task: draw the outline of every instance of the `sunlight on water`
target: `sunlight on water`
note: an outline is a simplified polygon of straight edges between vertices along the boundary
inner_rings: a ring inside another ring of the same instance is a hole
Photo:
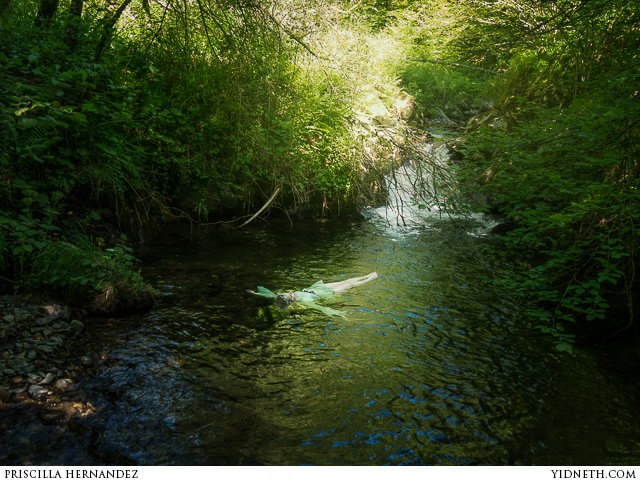
[[[632,397],[617,394],[620,386],[601,374],[590,357],[557,357],[548,341],[524,322],[517,305],[485,282],[496,267],[479,250],[480,240],[472,233],[479,226],[471,220],[430,219],[429,223],[400,233],[394,226],[369,222],[254,226],[246,231],[199,230],[192,236],[186,228],[168,231],[164,241],[143,253],[145,274],[163,294],[159,303],[146,315],[104,323],[93,339],[106,361],[86,388],[99,413],[85,423],[100,434],[90,448],[104,459],[146,463],[191,464],[375,464],[467,464],[558,463],[554,453],[564,452],[560,464],[583,463],[598,450],[614,461],[626,460],[638,451],[623,440],[636,438],[638,423]],[[343,293],[329,306],[347,312],[348,318],[329,318],[314,311],[293,309],[282,311],[246,293],[260,284],[274,290],[301,289],[322,278],[328,283],[376,270],[379,279]],[[568,455],[554,425],[563,425],[563,436],[579,447]],[[601,399],[618,399],[593,408],[584,389]],[[586,435],[579,422],[590,411],[595,416]],[[584,401],[578,407],[564,398],[565,391]],[[611,428],[609,409],[622,421]],[[557,421],[558,417],[574,420],[573,428]]]
[[[404,236],[431,228],[435,228],[440,220],[461,220],[468,221],[464,229],[470,236],[485,237],[499,224],[496,220],[476,212],[470,212],[460,206],[454,207],[457,187],[457,182],[451,177],[450,156],[447,146],[441,143],[422,142],[413,145],[413,155],[385,177],[387,201],[384,206],[368,208],[363,211],[364,218],[381,230],[400,236]]]

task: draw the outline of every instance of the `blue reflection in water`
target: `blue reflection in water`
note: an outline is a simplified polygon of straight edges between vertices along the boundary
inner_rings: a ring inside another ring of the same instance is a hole
[[[434,220],[437,229],[415,229],[406,235],[392,234],[368,224],[256,227],[243,231],[202,231],[202,236],[185,238],[175,231],[172,239],[144,256],[146,276],[169,292],[148,315],[121,321],[115,327],[105,324],[95,340],[111,361],[99,368],[96,387],[105,407],[90,421],[108,433],[96,441],[109,459],[133,459],[149,463],[329,465],[333,464],[498,464],[555,460],[552,455],[565,449],[553,426],[560,425],[574,448],[561,459],[560,465],[588,459],[580,454],[598,452],[622,461],[638,442],[637,402],[604,376],[595,380],[593,363],[583,357],[561,370],[546,338],[537,337],[522,323],[518,306],[485,282],[497,267],[479,251],[477,238],[466,235],[467,226]],[[332,281],[373,271],[379,271],[380,279],[340,295],[329,306],[347,312],[347,318],[328,318],[316,312],[283,312],[247,295],[245,290],[260,284],[275,290],[299,289],[320,279]],[[591,437],[561,421],[566,417],[584,425],[576,412],[589,416],[595,432]],[[573,393],[571,403],[550,388],[565,371],[573,374],[562,387]],[[626,422],[604,426],[612,410]],[[554,423],[549,420],[558,405],[564,407]],[[612,399],[630,399],[628,406]],[[601,439],[610,439],[608,452]],[[131,446],[144,446],[133,454]]]

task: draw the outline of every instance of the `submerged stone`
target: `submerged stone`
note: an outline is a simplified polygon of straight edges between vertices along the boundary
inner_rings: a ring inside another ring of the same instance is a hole
[[[42,400],[47,396],[49,392],[44,388],[42,386],[36,385],[33,385],[29,386],[28,391],[29,395],[35,400]]]
[[[120,286],[116,288],[110,287],[104,290],[94,298],[88,309],[94,314],[101,315],[110,315],[139,312],[145,311],[149,309],[153,306],[157,294],[151,287],[135,288],[128,288]]]
[[[75,319],[71,321],[70,324],[71,329],[77,333],[81,332],[84,328],[84,324],[80,321]]]
[[[85,356],[87,355],[83,356],[80,359],[81,364],[85,366],[90,366],[94,363],[94,359],[90,356]]]
[[[5,403],[9,400],[10,396],[10,392],[7,388],[3,387],[0,387],[0,402]]]
[[[44,318],[40,318],[35,321],[36,325],[41,326],[43,326],[51,323],[52,321],[52,319],[45,317]]]
[[[64,378],[65,379],[60,379],[55,382],[54,386],[57,391],[62,392],[66,391],[67,390],[72,386],[72,382],[70,379]]]

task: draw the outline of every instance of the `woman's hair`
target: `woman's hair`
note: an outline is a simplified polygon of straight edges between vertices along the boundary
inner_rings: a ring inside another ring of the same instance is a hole
[[[290,305],[296,302],[296,296],[294,292],[287,292],[285,293],[281,293],[277,294],[275,301],[275,305],[280,308],[286,308]]]

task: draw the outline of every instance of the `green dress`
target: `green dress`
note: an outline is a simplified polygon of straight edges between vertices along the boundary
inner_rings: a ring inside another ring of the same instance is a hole
[[[318,310],[329,316],[347,317],[343,312],[324,306],[317,304],[317,301],[323,301],[331,298],[336,295],[333,290],[325,285],[323,281],[318,281],[311,286],[300,291],[295,291],[296,303],[297,304],[307,308]],[[279,296],[277,294],[262,286],[258,286],[256,295],[274,300]]]

